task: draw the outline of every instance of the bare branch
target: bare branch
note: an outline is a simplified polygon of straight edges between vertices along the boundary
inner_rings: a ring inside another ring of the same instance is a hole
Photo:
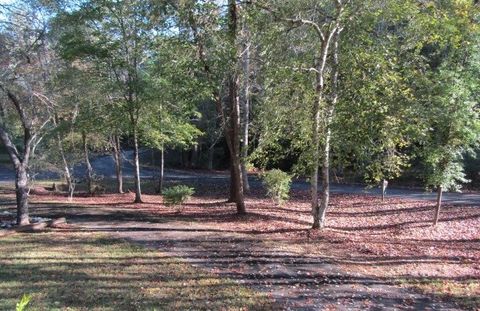
[[[320,25],[317,23],[311,20],[299,18],[288,18],[280,16],[279,16],[278,12],[273,11],[271,8],[257,1],[251,3],[262,9],[270,13],[274,18],[274,19],[287,22],[294,24],[312,26],[315,31],[321,39],[323,41],[325,41],[325,35]]]
[[[10,100],[14,106],[19,116],[21,122],[24,129],[30,131],[30,126],[24,110],[20,103],[19,99],[12,93],[9,89],[5,88],[3,84],[0,84],[0,89],[5,92],[7,96]]]
[[[287,69],[295,71],[301,71],[310,72],[314,72],[318,74],[319,72],[316,68],[312,67],[308,68],[300,67],[293,67],[285,66],[284,69]]]
[[[17,166],[21,164],[19,153],[16,147],[13,143],[6,129],[2,126],[0,126],[0,137],[4,145],[5,146],[10,157],[15,166]]]

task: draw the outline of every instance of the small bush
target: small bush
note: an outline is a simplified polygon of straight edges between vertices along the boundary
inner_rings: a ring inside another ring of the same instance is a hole
[[[289,194],[292,178],[289,174],[278,169],[274,169],[262,174],[263,182],[267,190],[267,195],[279,205],[285,202],[289,198]]]
[[[165,204],[168,205],[180,205],[182,204],[189,198],[194,194],[194,189],[185,185],[179,185],[171,187],[170,187],[164,190],[162,194],[163,194],[163,199]]]

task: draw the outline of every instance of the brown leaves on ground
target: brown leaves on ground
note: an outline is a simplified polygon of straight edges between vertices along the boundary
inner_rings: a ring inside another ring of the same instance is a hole
[[[206,227],[255,235],[263,239],[294,242],[298,245],[310,245],[313,252],[319,241],[342,246],[341,249],[348,250],[349,257],[362,256],[366,259],[380,257],[401,260],[405,263],[414,258],[429,262],[442,259],[442,263],[478,263],[480,256],[480,208],[473,206],[445,206],[442,210],[440,221],[436,228],[431,225],[434,203],[426,201],[414,201],[398,199],[387,199],[384,203],[378,198],[366,195],[333,195],[327,215],[326,229],[322,231],[309,230],[312,219],[306,192],[297,192],[294,198],[280,208],[269,200],[255,196],[247,197],[248,214],[244,216],[236,216],[234,204],[226,203],[222,197],[198,196],[191,199],[184,207],[182,213],[178,214],[175,208],[162,205],[162,196],[152,195],[144,195],[142,204],[133,203],[134,193],[110,194],[92,197],[75,197],[72,203],[63,195],[46,192],[40,193],[36,192],[33,196],[33,201],[39,203],[65,203],[77,206],[86,206],[90,205],[123,209],[136,209],[157,216],[173,217],[178,220],[199,221]],[[461,274],[459,270],[449,272]]]
[[[134,197],[133,193],[103,195],[96,197],[76,197],[72,203],[66,203],[78,206],[95,206],[129,210],[134,209],[147,215],[180,221],[197,222],[207,229],[246,234],[261,240],[276,248],[287,249],[300,255],[321,258],[338,264],[345,270],[407,283],[428,281],[435,282],[447,281],[446,289],[452,283],[458,287],[468,287],[467,295],[480,295],[478,283],[480,278],[480,206],[445,206],[442,210],[439,224],[435,227],[431,225],[434,209],[434,202],[405,200],[391,198],[382,203],[380,198],[366,195],[332,195],[331,204],[327,214],[326,229],[321,231],[310,230],[312,218],[310,211],[307,191],[297,191],[291,200],[280,208],[259,193],[255,193],[247,197],[248,216],[236,216],[234,204],[226,203],[224,197],[208,194],[193,197],[184,207],[180,215],[175,208],[163,206],[161,196],[153,195],[144,195],[144,204],[132,204]],[[33,194],[33,200],[37,202],[55,202],[65,204],[67,200],[65,196],[43,192]],[[474,285],[468,285],[473,281]]]

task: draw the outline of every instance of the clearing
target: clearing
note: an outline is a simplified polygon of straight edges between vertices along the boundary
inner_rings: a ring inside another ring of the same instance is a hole
[[[66,216],[70,225],[52,232],[40,234],[15,234],[0,238],[0,278],[3,282],[0,294],[1,307],[10,306],[24,293],[34,294],[32,304],[37,309],[60,309],[81,310],[93,305],[99,310],[123,309],[142,310],[155,307],[162,309],[289,309],[411,309],[474,310],[480,307],[480,209],[468,205],[445,206],[438,227],[430,227],[434,202],[406,200],[393,197],[382,203],[378,197],[354,194],[334,194],[327,220],[328,228],[321,232],[309,230],[311,221],[307,191],[295,190],[290,201],[280,208],[265,198],[262,191],[254,191],[247,198],[248,216],[235,216],[235,206],[224,201],[225,184],[197,183],[197,194],[180,210],[162,205],[161,196],[145,195],[143,204],[133,204],[133,194],[107,194],[94,197],[76,197],[72,203],[62,194],[55,194],[38,187],[32,194],[32,215],[52,218]],[[14,209],[14,193],[4,186],[1,196],[3,203],[0,212]]]

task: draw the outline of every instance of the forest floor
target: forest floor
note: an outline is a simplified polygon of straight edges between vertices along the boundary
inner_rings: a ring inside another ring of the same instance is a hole
[[[230,304],[216,305],[206,309],[254,309],[258,306],[267,307],[263,297],[285,309],[334,310],[369,309],[373,310],[388,309],[475,310],[480,308],[480,207],[465,205],[448,205],[443,208],[439,224],[432,228],[433,202],[391,198],[381,203],[379,198],[362,194],[336,194],[332,196],[331,206],[327,214],[327,229],[312,232],[307,190],[294,190],[290,201],[280,208],[265,198],[262,190],[255,190],[247,196],[248,216],[236,216],[234,205],[225,202],[226,184],[195,183],[197,194],[180,209],[163,205],[160,195],[144,195],[144,204],[133,204],[133,194],[106,194],[93,197],[81,196],[68,203],[66,196],[38,188],[31,194],[33,215],[52,218],[66,217],[71,226],[48,234],[58,235],[63,246],[70,239],[78,240],[78,235],[90,239],[100,234],[139,244],[151,250],[156,249],[169,258],[179,258],[182,264],[222,280],[233,280],[242,291],[250,291],[259,297],[259,305],[246,301]],[[14,192],[5,187],[0,194],[0,212],[14,209]],[[0,238],[0,261],[7,260],[2,254],[19,252],[9,249],[8,239],[15,239],[16,235]],[[20,235],[30,247],[35,248],[34,235]],[[44,267],[36,266],[35,274],[47,273],[51,267],[47,260]],[[207,300],[217,301],[224,298],[211,294]],[[104,286],[102,291],[119,293],[116,289]],[[188,282],[185,291],[193,290]],[[125,265],[138,265],[134,261]],[[16,282],[16,289],[23,284]],[[150,273],[162,273],[161,269]]]

